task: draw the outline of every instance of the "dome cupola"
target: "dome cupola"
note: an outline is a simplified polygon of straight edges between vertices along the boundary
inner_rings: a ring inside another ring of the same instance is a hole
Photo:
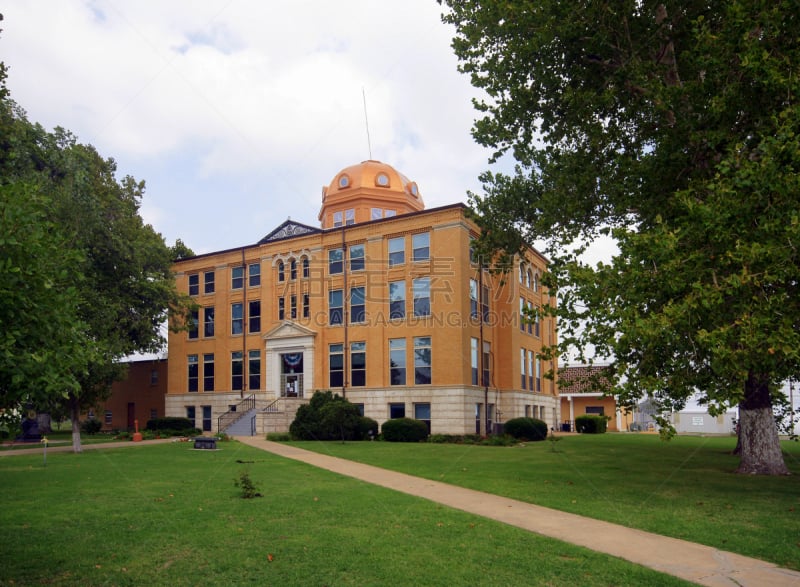
[[[416,183],[410,180],[391,166],[376,160],[367,160],[359,164],[350,166],[338,172],[329,185],[322,188],[322,205],[318,216],[323,228],[330,228],[364,222],[424,210],[424,204]]]

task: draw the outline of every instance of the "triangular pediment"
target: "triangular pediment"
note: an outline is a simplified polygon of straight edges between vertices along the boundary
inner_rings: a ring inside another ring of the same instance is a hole
[[[258,244],[265,244],[271,242],[308,234],[312,234],[322,232],[321,229],[317,228],[288,219],[259,241]]]
[[[295,338],[300,337],[315,336],[316,332],[293,322],[285,321],[262,336],[263,338],[269,340]]]

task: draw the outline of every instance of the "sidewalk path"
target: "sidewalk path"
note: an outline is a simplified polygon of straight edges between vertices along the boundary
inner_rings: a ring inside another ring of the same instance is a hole
[[[710,547],[555,510],[515,500],[324,455],[256,437],[237,437],[236,440],[253,447],[351,477],[515,526],[526,530],[598,551],[702,585],[713,587],[800,587],[800,572],[781,568],[770,563]]]

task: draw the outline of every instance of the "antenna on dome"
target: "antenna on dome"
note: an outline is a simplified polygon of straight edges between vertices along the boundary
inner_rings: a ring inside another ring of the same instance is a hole
[[[369,157],[370,161],[372,158],[371,143],[369,129],[365,92],[363,85],[362,87],[362,94],[364,110],[366,132],[368,145]]]

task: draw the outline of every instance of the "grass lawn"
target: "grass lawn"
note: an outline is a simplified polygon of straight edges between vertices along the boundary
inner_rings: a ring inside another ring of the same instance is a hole
[[[687,585],[682,581],[613,558],[298,463],[233,442],[225,442],[219,451],[194,451],[187,442],[72,453],[49,453],[45,467],[40,455],[21,455],[0,459],[0,525],[3,535],[0,551],[0,585],[150,586],[239,585],[321,586],[446,585],[551,585]],[[424,451],[460,459],[465,447],[379,445],[374,443],[355,448],[346,444],[341,450],[377,455],[380,448],[397,449],[393,461]],[[242,500],[233,482],[246,471],[264,497]],[[493,449],[496,456],[514,451],[528,456],[528,467],[538,454],[538,447],[522,450]],[[461,461],[456,469],[471,466]]]
[[[55,430],[48,434],[44,435],[48,440],[48,446],[52,447],[59,446],[72,446],[72,435],[71,430]],[[116,442],[117,438],[114,434],[106,433],[100,433],[92,435],[81,434],[81,441],[82,445],[97,444]],[[32,442],[26,443],[9,440],[5,440],[4,444],[0,444],[0,451],[17,450],[41,447],[41,443],[37,442]]]
[[[794,475],[781,477],[742,476],[734,474],[739,459],[731,454],[736,438],[680,436],[667,443],[653,435],[607,434],[603,435],[566,435],[556,442],[547,441],[512,447],[431,444],[306,442],[291,443],[299,447],[478,490],[713,546],[800,570],[800,443],[787,441],[783,443],[786,463]]]

